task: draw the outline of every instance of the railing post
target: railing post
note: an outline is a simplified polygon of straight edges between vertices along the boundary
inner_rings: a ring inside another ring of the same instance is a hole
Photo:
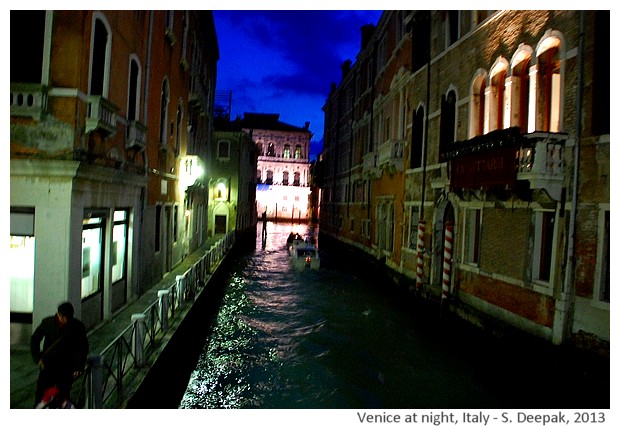
[[[162,331],[168,331],[168,323],[169,291],[167,290],[158,290],[159,308],[159,314],[161,327]]]
[[[90,409],[99,409],[103,408],[103,388],[102,363],[103,357],[98,354],[94,355],[89,355],[88,360],[90,369],[88,394],[86,407]]]
[[[185,301],[185,286],[184,275],[177,275],[176,277],[177,291],[179,298],[179,306],[180,306],[184,305]]]
[[[133,326],[133,334],[132,343],[133,353],[135,361],[135,366],[139,368],[143,367],[145,362],[144,347],[144,341],[146,333],[146,321],[145,323],[146,316],[142,313],[132,314],[131,319]]]

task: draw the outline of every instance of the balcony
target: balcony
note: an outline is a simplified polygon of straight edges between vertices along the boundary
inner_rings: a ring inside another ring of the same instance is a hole
[[[450,186],[454,189],[485,189],[496,188],[513,189],[517,181],[528,182],[529,190],[545,190],[549,196],[555,200],[560,200],[564,177],[564,163],[563,154],[567,135],[559,133],[536,132],[522,135],[517,127],[503,130],[496,130],[485,135],[447,145],[440,155],[440,161],[451,161],[450,176]]]
[[[11,116],[29,117],[40,120],[47,107],[47,91],[46,87],[40,84],[22,83],[11,83],[10,92],[10,110]]]
[[[136,149],[138,150],[146,148],[146,126],[138,121],[130,121],[128,128],[126,142],[126,149]]]
[[[388,140],[380,145],[378,149],[377,161],[378,167],[384,170],[390,174],[397,172],[402,172],[404,169],[404,163],[403,156],[405,140]]]
[[[362,175],[367,178],[374,179],[381,177],[381,171],[377,164],[377,154],[374,152],[369,152],[363,156],[362,171]]]
[[[560,200],[561,196],[561,192],[564,180],[564,148],[567,138],[567,134],[557,133],[537,132],[523,135],[523,139],[517,153],[517,180],[527,180],[531,189],[545,189],[550,196],[556,200]]]
[[[119,108],[102,96],[92,96],[92,95],[88,97],[88,104],[86,122],[86,133],[97,130],[97,131],[101,131],[109,135],[114,135],[116,132],[116,118]]]

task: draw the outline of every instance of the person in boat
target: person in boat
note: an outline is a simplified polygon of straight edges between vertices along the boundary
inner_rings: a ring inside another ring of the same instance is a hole
[[[286,242],[287,244],[287,250],[289,250],[291,248],[293,241],[295,238],[295,236],[292,230],[288,237]]]

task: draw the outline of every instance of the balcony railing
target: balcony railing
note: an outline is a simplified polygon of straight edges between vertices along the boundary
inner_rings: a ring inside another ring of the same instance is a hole
[[[381,176],[381,171],[378,167],[377,160],[377,154],[374,152],[369,152],[363,156],[362,170],[362,174],[366,177],[371,178],[377,178]]]
[[[403,155],[404,149],[404,140],[388,140],[380,145],[378,149],[377,163],[379,168],[383,169],[390,173],[393,173],[397,171],[402,172],[404,167]]]
[[[501,186],[513,187],[515,181],[527,181],[530,189],[539,190],[544,189],[553,199],[560,200],[564,177],[564,148],[567,138],[566,134],[559,133],[539,132],[522,135],[516,127],[503,130],[497,130],[487,134],[451,144],[440,154],[440,161],[452,161],[450,182],[452,187],[463,188],[483,188]]]
[[[143,312],[132,315],[131,321],[119,335],[99,353],[90,355],[84,373],[74,383],[72,397],[77,399],[78,405],[84,408],[116,408],[123,406],[141,373],[151,365],[163,343],[172,323],[178,322],[178,315],[188,310],[217,266],[234,243],[235,231],[231,231],[211,247],[209,251],[181,275],[177,275],[175,281],[168,287],[158,291],[157,297]]]
[[[47,108],[47,88],[43,85],[39,84],[21,83],[11,83],[10,96],[10,110],[11,116],[31,117],[40,121],[42,115]]]
[[[523,139],[517,153],[517,180],[528,180],[531,189],[545,189],[554,199],[559,200],[564,179],[564,148],[567,138],[567,134],[557,133],[537,132],[523,135]]]
[[[126,142],[126,148],[131,148],[142,149],[146,147],[146,126],[138,121],[132,121],[129,123]]]
[[[116,118],[119,108],[102,96],[91,96],[88,97],[88,105],[86,123],[86,132],[97,130],[103,131],[111,135],[116,133]]]

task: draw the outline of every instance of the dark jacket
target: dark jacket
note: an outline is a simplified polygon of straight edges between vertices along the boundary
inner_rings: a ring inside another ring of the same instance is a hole
[[[61,327],[55,316],[51,316],[44,319],[34,332],[31,338],[31,352],[34,362],[38,363],[41,358],[45,368],[54,371],[64,371],[71,372],[84,370],[85,363],[89,348],[88,341],[85,328],[82,322],[75,318],[69,319],[65,326]],[[41,341],[43,341],[43,349],[40,348]]]

